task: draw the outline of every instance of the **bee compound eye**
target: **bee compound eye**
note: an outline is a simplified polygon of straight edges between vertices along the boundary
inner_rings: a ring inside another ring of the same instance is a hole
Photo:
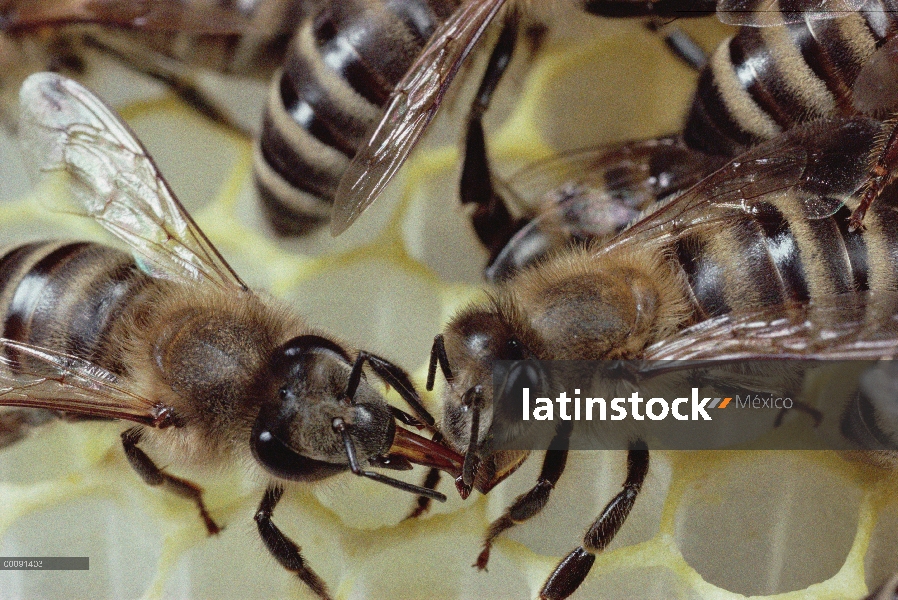
[[[271,415],[264,411],[258,417],[251,433],[250,445],[252,453],[257,462],[267,471],[273,475],[287,480],[306,481],[314,481],[337,473],[346,469],[345,465],[328,463],[312,459],[302,455],[287,444],[277,432],[277,428],[272,426]]]

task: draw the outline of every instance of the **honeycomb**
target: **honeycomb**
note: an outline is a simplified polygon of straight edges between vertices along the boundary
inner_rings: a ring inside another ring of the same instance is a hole
[[[322,232],[292,243],[271,237],[255,205],[251,180],[251,141],[205,122],[160,87],[101,55],[91,55],[87,83],[118,107],[153,154],[177,194],[235,269],[254,287],[288,300],[314,325],[404,365],[423,383],[431,339],[458,306],[479,296],[484,259],[453,193],[459,170],[459,127],[472,86],[463,86],[384,197],[337,241]],[[828,452],[656,452],[636,507],[609,549],[599,557],[575,598],[764,598],[777,600],[859,598],[898,568],[898,487],[892,474]],[[0,571],[0,598],[310,598],[310,592],[280,567],[261,545],[253,519],[265,482],[247,480],[238,468],[216,473],[176,471],[203,484],[212,516],[226,527],[219,536],[208,538],[192,503],[144,485],[126,463],[119,441],[120,424],[95,422],[79,424],[53,423],[0,454],[0,556],[89,556],[90,571]],[[420,519],[404,520],[415,500],[409,495],[347,474],[310,486],[290,487],[273,520],[302,547],[304,556],[340,599],[532,599],[559,559],[579,544],[583,532],[624,481],[624,452],[574,452],[546,510],[496,541],[487,573],[471,568],[488,523],[537,479],[539,454],[488,495],[459,500],[445,477],[439,488],[451,498]],[[532,60],[517,59],[488,120],[492,154],[504,176],[530,160],[569,148],[674,131],[680,123],[696,77],[667,53],[660,39],[634,23],[572,17]],[[91,223],[42,211],[40,196],[54,192],[30,185],[14,139],[0,137],[0,240],[7,244],[44,237],[111,240]],[[203,74],[202,82],[242,108],[235,112],[247,123],[256,123],[265,86]],[[682,23],[709,49],[726,33],[714,20]],[[436,394],[424,397],[434,414],[440,413]],[[405,477],[419,483],[424,473],[417,469]]]

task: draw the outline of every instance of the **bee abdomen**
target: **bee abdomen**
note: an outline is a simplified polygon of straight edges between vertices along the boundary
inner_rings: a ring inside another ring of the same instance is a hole
[[[264,210],[278,234],[299,235],[327,221],[339,181],[370,129],[381,116],[383,107],[395,87],[435,30],[456,7],[456,3],[445,0],[406,0],[391,2],[383,0],[354,0],[350,2],[328,3],[316,16],[304,22],[291,43],[283,70],[275,75],[265,113],[262,132],[255,156],[255,177]]]
[[[140,272],[130,255],[114,249],[87,242],[43,242],[5,249],[0,258],[0,312],[3,318],[3,338],[55,349],[109,366],[105,351],[110,329],[139,289],[147,283],[149,277]]]
[[[894,208],[898,198],[898,188],[894,186],[886,190],[882,202],[870,216],[870,222],[864,231],[849,232],[847,223],[852,211],[844,205],[830,218],[808,219],[799,210],[799,201],[786,197],[774,204],[761,205],[755,214],[740,214],[712,227],[700,228],[676,239],[672,254],[685,275],[697,316],[702,319],[738,309],[792,302],[805,302],[818,297],[856,292],[898,290],[898,262],[894,259],[898,246],[898,225],[894,218]]]
[[[871,9],[854,13],[838,19],[811,20],[775,27],[742,27],[732,39],[720,45],[701,75],[683,135],[690,147],[715,154],[735,155],[798,124],[821,118],[852,115],[857,113],[852,97],[852,87],[862,67],[884,41],[889,30],[894,28],[896,17],[889,11]]]

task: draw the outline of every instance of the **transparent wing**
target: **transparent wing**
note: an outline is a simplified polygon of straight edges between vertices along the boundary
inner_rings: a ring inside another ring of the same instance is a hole
[[[849,360],[876,360],[898,356],[898,292],[869,292],[819,298],[809,303],[794,303],[731,313],[702,322],[650,347],[646,353],[646,360],[728,360],[787,358]]]
[[[0,6],[0,31],[20,32],[50,26],[59,26],[77,23],[94,23],[107,26],[130,28],[148,31],[181,32],[211,35],[236,35],[247,32],[277,34],[277,30],[263,31],[258,23],[251,20],[251,15],[236,8],[228,8],[184,0],[12,0]]]
[[[508,184],[516,198],[520,198],[533,216],[508,242],[486,269],[485,276],[491,282],[508,279],[521,269],[574,242],[603,241],[618,233],[638,217],[641,212],[656,202],[695,184],[722,164],[722,160],[690,149],[675,137],[650,140],[590,148],[569,152],[529,165],[511,177]]]
[[[874,53],[864,64],[851,88],[853,105],[860,112],[864,114],[881,116],[890,115],[898,109],[898,38],[893,37],[878,49]]]
[[[463,4],[433,35],[427,45],[392,94],[383,117],[356,156],[343,176],[336,193],[331,229],[333,236],[343,232],[374,200],[402,165],[434,116],[448,87],[461,65],[506,0],[471,0]]]
[[[674,192],[698,181],[697,174],[710,172],[716,164],[716,158],[688,148],[676,136],[616,144],[590,147],[562,153],[526,166],[508,178],[507,184],[517,197],[529,204],[534,204],[560,189],[573,188],[592,191],[596,194],[607,192],[622,199],[635,198],[627,204],[638,205]]]
[[[717,17],[724,23],[739,26],[768,27],[814,20],[835,19],[860,10],[869,3],[869,0],[717,0]]]
[[[174,416],[170,408],[130,392],[120,385],[115,375],[99,366],[82,359],[45,348],[21,343],[0,337],[0,406],[14,406],[47,409],[83,415],[128,420],[161,427],[174,424]]]
[[[741,213],[755,213],[765,204],[788,203],[809,219],[825,218],[833,214],[869,181],[869,155],[880,142],[884,124],[880,121],[864,118],[817,121],[791,130],[768,142],[760,145],[733,160],[679,196],[663,204],[656,210],[652,209],[603,248],[605,252],[622,245],[638,243],[664,244],[696,227],[704,227],[729,220]]]
[[[198,227],[172,192],[149,155],[128,127],[110,108],[80,84],[53,73],[40,73],[28,77],[20,91],[21,115],[20,139],[38,173],[66,172],[74,194],[88,215],[115,235],[128,243],[142,268],[152,276],[176,280],[186,278],[218,285],[223,288],[244,290],[248,289]]]

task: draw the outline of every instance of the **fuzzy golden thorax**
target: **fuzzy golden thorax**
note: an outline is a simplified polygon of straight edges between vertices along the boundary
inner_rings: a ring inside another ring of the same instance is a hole
[[[589,247],[557,256],[522,273],[500,291],[500,305],[510,307],[503,311],[518,320],[515,329],[529,332],[537,358],[547,360],[581,360],[624,359],[638,357],[646,347],[682,327],[690,314],[686,293],[686,285],[663,257],[654,252],[619,251],[599,254]]]

